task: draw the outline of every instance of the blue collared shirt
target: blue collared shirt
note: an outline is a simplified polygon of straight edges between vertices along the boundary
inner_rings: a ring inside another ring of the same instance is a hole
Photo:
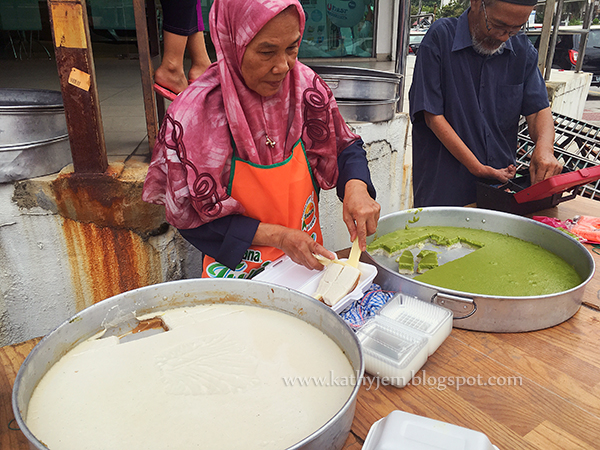
[[[443,115],[459,136],[481,163],[497,168],[503,168],[515,163],[518,123],[521,115],[526,116],[537,112],[549,106],[546,85],[537,66],[538,54],[525,34],[519,33],[508,40],[503,50],[491,56],[480,55],[473,49],[467,16],[469,9],[458,18],[446,18],[435,21],[420,44],[409,95],[410,116],[413,123],[412,135],[414,206],[462,206],[476,201],[476,179],[442,144],[424,122],[423,110],[435,115]]]

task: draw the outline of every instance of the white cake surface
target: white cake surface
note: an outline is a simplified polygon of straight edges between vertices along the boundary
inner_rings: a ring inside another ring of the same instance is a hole
[[[39,382],[29,403],[26,423],[31,432],[51,450],[92,449],[104,450],[167,449],[284,449],[296,443],[321,427],[339,411],[349,398],[356,382],[356,375],[342,350],[320,330],[297,318],[284,313],[253,306],[216,304],[174,309],[160,314],[169,331],[121,343],[118,337],[92,338],[78,345],[58,361]]]

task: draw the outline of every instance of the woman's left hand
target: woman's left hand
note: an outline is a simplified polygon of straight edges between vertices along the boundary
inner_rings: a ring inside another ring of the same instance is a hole
[[[360,249],[366,251],[366,237],[375,233],[377,226],[381,207],[368,193],[367,186],[362,180],[352,179],[345,184],[345,192],[343,204],[343,219],[347,227],[350,234],[350,240],[353,241],[358,237]]]

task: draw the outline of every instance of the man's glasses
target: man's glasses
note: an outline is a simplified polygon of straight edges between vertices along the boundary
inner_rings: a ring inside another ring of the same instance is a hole
[[[508,27],[510,28],[494,26],[493,22],[491,26],[490,26],[487,13],[486,6],[484,0],[481,1],[484,14],[485,22],[486,27],[488,32],[498,36],[499,37],[507,34],[509,38],[516,35],[521,30],[522,26],[516,27]]]

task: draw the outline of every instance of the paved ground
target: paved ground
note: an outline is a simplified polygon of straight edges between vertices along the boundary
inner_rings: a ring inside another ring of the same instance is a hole
[[[585,104],[582,120],[600,126],[600,87],[595,87],[591,87]]]

